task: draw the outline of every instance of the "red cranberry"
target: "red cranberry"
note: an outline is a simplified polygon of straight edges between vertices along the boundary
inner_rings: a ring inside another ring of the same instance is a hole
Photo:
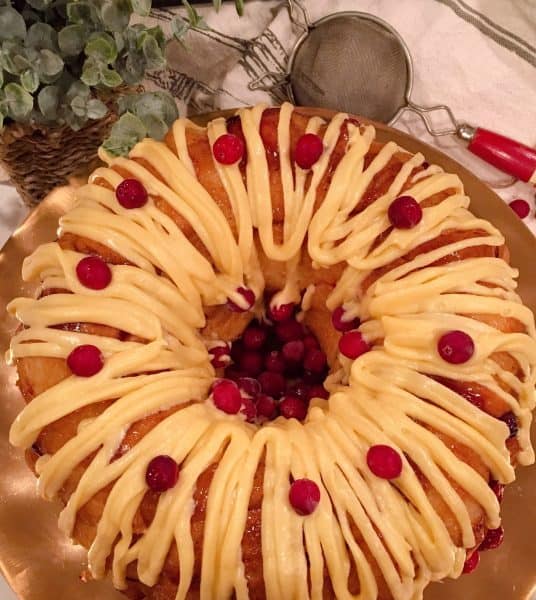
[[[488,530],[484,539],[479,548],[479,550],[490,550],[498,548],[502,544],[504,537],[504,528],[500,527],[496,529]]]
[[[285,362],[281,352],[277,351],[272,351],[265,357],[265,366],[266,370],[271,372],[282,373],[285,369]]]
[[[345,311],[343,307],[339,305],[333,312],[331,316],[332,324],[334,328],[338,331],[343,332],[355,329],[359,326],[360,323],[358,319],[343,320],[344,315]]]
[[[461,364],[466,362],[473,356],[475,348],[472,338],[465,332],[457,330],[453,330],[442,335],[439,339],[437,345],[438,352],[443,360],[452,364]]]
[[[289,492],[289,502],[294,509],[299,515],[306,516],[314,512],[320,500],[320,490],[317,484],[311,480],[305,478],[296,480],[291,484]]]
[[[421,166],[422,166],[423,169],[427,169],[430,165],[428,161],[424,161]]]
[[[270,320],[276,322],[280,322],[288,320],[292,316],[295,307],[294,303],[289,303],[287,304],[282,304],[278,306],[270,306],[268,310],[268,316]]]
[[[224,377],[235,382],[242,378],[247,377],[247,375],[235,365],[227,365],[224,370]]]
[[[519,426],[517,418],[513,412],[508,412],[500,417],[500,420],[504,422],[508,426],[509,430],[509,439],[513,438],[518,434]]]
[[[322,384],[315,384],[309,388],[307,399],[310,400],[314,398],[329,399],[329,393]]]
[[[253,397],[257,396],[260,392],[261,388],[260,384],[257,379],[252,378],[248,377],[239,377],[236,382],[240,389],[246,394]]]
[[[307,334],[303,339],[304,346],[306,351],[319,348],[319,345],[317,340],[315,336],[311,334]]]
[[[223,346],[219,346],[213,347],[208,351],[211,356],[211,363],[214,368],[224,368],[230,361],[230,351],[229,346],[225,345]]]
[[[77,277],[82,285],[90,289],[97,290],[101,290],[105,288],[110,284],[112,277],[112,273],[110,268],[107,263],[97,256],[89,256],[80,260],[77,265],[76,268]]]
[[[258,380],[261,385],[262,391],[266,394],[274,397],[278,397],[284,392],[285,388],[285,378],[280,373],[265,371],[259,375]]]
[[[218,380],[212,387],[213,401],[216,407],[226,413],[230,414],[234,414],[238,413],[241,407],[242,401],[241,395],[238,387],[236,383],[226,379]]]
[[[292,396],[295,396],[303,400],[307,400],[309,392],[310,386],[303,381],[299,380],[294,383],[287,386],[287,393]]]
[[[284,322],[277,323],[275,327],[275,331],[278,338],[283,342],[287,342],[295,340],[300,339],[304,336],[304,332],[302,324],[295,320],[288,320]]]
[[[303,400],[295,396],[287,395],[280,400],[279,409],[281,415],[287,419],[294,418],[303,422],[307,414],[307,405]]]
[[[78,346],[71,351],[67,358],[67,364],[72,373],[78,376],[85,377],[90,377],[96,374],[102,369],[104,362],[103,356],[99,348],[93,345],[87,344]]]
[[[248,311],[252,308],[255,303],[256,298],[254,293],[251,289],[243,287],[238,287],[237,290],[238,293],[243,296],[244,301],[247,307],[243,308],[231,300],[228,300],[227,307],[233,312],[244,312]]]
[[[408,229],[415,227],[422,220],[422,209],[420,205],[413,197],[406,195],[397,198],[391,203],[388,209],[388,216],[391,223],[395,228]]]
[[[239,368],[243,371],[248,375],[253,377],[259,374],[263,369],[264,358],[258,351],[246,350],[240,359]]]
[[[243,343],[246,348],[252,350],[257,350],[261,348],[264,344],[267,336],[265,331],[262,327],[251,325],[244,331],[243,338]]]
[[[522,199],[516,199],[509,203],[510,208],[515,212],[520,219],[524,219],[529,215],[530,211],[530,206],[528,202]]]
[[[231,346],[230,355],[232,359],[235,363],[239,363],[245,351],[244,345],[241,340],[235,340]]]
[[[143,207],[147,203],[148,197],[147,191],[141,182],[136,179],[124,179],[117,187],[115,191],[117,202],[126,209],[134,209]]]
[[[304,346],[303,341],[299,340],[294,340],[285,343],[282,348],[282,353],[283,357],[287,362],[292,363],[299,363],[303,359],[304,355]]]
[[[381,444],[372,446],[368,450],[366,458],[369,469],[378,477],[385,479],[394,479],[400,476],[402,469],[402,460],[400,455],[393,447]]]
[[[179,467],[175,460],[171,457],[166,455],[160,455],[153,458],[148,465],[145,476],[146,482],[150,489],[156,492],[163,492],[174,487],[178,481],[179,473]]]
[[[221,164],[230,165],[235,163],[242,159],[245,149],[243,140],[238,136],[231,134],[222,134],[215,142],[213,146],[213,153],[216,160]]]
[[[273,419],[277,416],[278,412],[277,404],[275,400],[270,396],[263,394],[257,396],[256,408],[258,416],[267,418],[268,419]]]
[[[350,359],[355,359],[370,350],[370,346],[359,331],[350,331],[344,333],[339,340],[338,348],[342,355]]]
[[[497,481],[496,480],[492,480],[489,484],[492,490],[495,494],[499,503],[502,502],[504,494],[504,490],[505,486]]]
[[[478,566],[480,560],[480,556],[478,550],[474,550],[472,554],[467,558],[464,564],[463,571],[464,574],[468,574],[473,572]]]
[[[251,423],[255,422],[255,419],[257,415],[257,411],[255,403],[251,398],[242,398],[242,402],[240,412],[245,415],[247,422]]]
[[[326,355],[322,350],[318,349],[312,349],[307,352],[305,356],[304,363],[304,368],[309,371],[313,373],[320,373],[324,371],[326,367],[327,363]]]
[[[322,139],[318,135],[311,133],[306,133],[299,138],[296,145],[294,156],[295,161],[301,169],[309,169],[318,161],[324,150]]]
[[[325,378],[325,372],[317,372],[305,371],[303,375],[303,381],[309,385],[313,385],[317,384],[322,383]]]

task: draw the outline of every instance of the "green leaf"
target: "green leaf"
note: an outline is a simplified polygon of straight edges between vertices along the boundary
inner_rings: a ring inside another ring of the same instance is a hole
[[[190,29],[190,24],[179,16],[172,18],[171,25],[171,31],[173,35],[178,41],[182,43],[187,33]]]
[[[57,34],[54,28],[45,23],[39,22],[33,24],[28,30],[26,37],[25,45],[28,47],[34,48],[38,50],[47,49],[53,51],[57,51]]]
[[[154,115],[150,115],[145,118],[143,122],[147,129],[147,136],[155,139],[160,140],[165,136],[169,128],[165,121],[161,118]]]
[[[100,73],[100,80],[106,87],[114,88],[122,84],[123,80],[119,73],[113,69],[109,68],[105,66],[101,66]]]
[[[77,24],[73,24],[65,27],[59,31],[58,38],[58,44],[63,54],[69,56],[76,56],[81,53],[84,48],[87,37],[88,30],[86,25]]]
[[[141,118],[143,121],[150,116],[156,116],[162,119],[169,125],[178,118],[178,110],[174,98],[168,92],[147,92],[139,94],[127,94],[118,99],[118,106],[119,114],[126,112],[130,112]]]
[[[4,69],[0,68],[0,88],[3,87],[4,81],[4,77],[3,70]]]
[[[31,93],[35,92],[39,86],[39,77],[37,73],[31,69],[27,69],[21,76],[21,84],[25,90]]]
[[[92,35],[85,46],[85,52],[88,57],[91,57],[111,65],[117,57],[117,49],[113,37],[103,31]]]
[[[60,88],[54,85],[50,85],[43,88],[39,93],[37,99],[38,106],[41,112],[46,119],[51,120],[56,119],[57,115],[57,110],[59,102],[60,92]]]
[[[77,96],[70,102],[70,106],[74,114],[79,117],[87,117],[87,99],[81,96]]]
[[[26,25],[22,16],[14,9],[10,6],[2,6],[0,9],[0,41],[10,39],[24,39],[26,35]]]
[[[235,7],[237,12],[239,16],[243,16],[244,8],[244,1],[242,0],[235,0]]]
[[[131,113],[127,112],[116,122],[112,128],[109,138],[103,143],[103,148],[114,156],[125,155],[134,147],[134,145],[146,137],[147,133],[146,127],[140,119]]]
[[[90,96],[90,88],[86,85],[80,81],[74,80],[69,86],[65,94],[65,99],[68,104],[76,97],[81,97],[88,100]]]
[[[8,115],[15,120],[24,120],[29,115],[33,108],[33,97],[17,83],[8,83],[4,89],[8,111]]]
[[[122,52],[125,47],[125,40],[124,35],[118,32],[114,32],[113,36],[117,50],[118,54]]]
[[[82,82],[89,86],[96,86],[100,81],[100,71],[99,64],[92,58],[88,58],[84,63],[81,77],[80,78]]]
[[[52,79],[60,75],[63,69],[64,64],[63,61],[59,55],[49,50],[45,49],[40,51],[40,56],[37,64],[37,68],[41,79],[46,83],[51,83],[48,80]]]
[[[87,115],[89,119],[100,119],[104,117],[108,113],[108,109],[106,105],[99,99],[94,98],[89,100],[87,104]]]
[[[52,3],[52,0],[26,0],[29,5],[37,10],[43,11],[44,10]]]
[[[102,20],[106,25],[107,30],[114,32],[121,32],[125,30],[129,23],[131,15],[131,6],[128,0],[109,0],[104,2],[101,9],[101,16]]]
[[[151,0],[131,0],[132,8],[134,12],[142,16],[148,16],[150,12],[152,3]]]
[[[222,4],[222,0],[213,0],[213,5],[216,12],[219,12],[220,9]]]
[[[81,1],[76,1],[67,3],[67,18],[69,22],[88,26],[92,24],[99,23],[99,16],[96,8],[93,3]]]
[[[146,61],[146,69],[151,70],[160,68],[164,66],[166,62],[163,52],[155,38],[148,34],[143,41],[142,48]]]

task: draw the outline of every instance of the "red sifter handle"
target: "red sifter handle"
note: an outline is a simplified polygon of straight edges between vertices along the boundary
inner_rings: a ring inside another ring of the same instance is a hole
[[[532,183],[536,185],[536,149],[530,147],[488,130],[481,128],[476,128],[470,140],[468,147],[470,151],[497,168],[512,175],[521,180]]]

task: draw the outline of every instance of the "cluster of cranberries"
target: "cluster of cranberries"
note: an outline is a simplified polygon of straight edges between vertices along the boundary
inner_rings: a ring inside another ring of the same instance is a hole
[[[480,551],[492,550],[498,548],[502,543],[504,539],[504,530],[501,526],[497,528],[487,531],[484,539],[478,547],[469,552],[462,571],[464,574],[468,574],[472,572],[477,568],[480,561]],[[493,480],[489,484],[492,490],[500,503],[502,501],[504,493],[504,486],[497,481]]]
[[[209,350],[214,368],[224,368],[224,378],[216,381],[212,390],[213,402],[221,410],[229,414],[242,413],[248,422],[259,424],[280,416],[302,420],[306,417],[309,402],[313,398],[328,398],[328,393],[322,385],[327,373],[327,360],[316,339],[295,317],[295,305],[286,304],[268,310],[269,321],[263,322],[255,320],[247,327],[241,338],[228,345],[217,346]]]

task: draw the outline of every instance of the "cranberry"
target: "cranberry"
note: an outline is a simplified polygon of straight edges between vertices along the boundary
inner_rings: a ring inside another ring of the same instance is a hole
[[[110,284],[112,277],[112,273],[110,268],[107,263],[97,256],[89,256],[80,260],[76,267],[76,273],[79,280],[82,285],[90,289],[97,290],[101,290],[105,288]]]
[[[453,330],[442,335],[439,339],[437,345],[437,349],[442,359],[451,364],[461,364],[466,362],[473,356],[475,348],[472,338],[465,332],[457,330]]]
[[[240,412],[245,415],[247,422],[251,423],[255,422],[255,419],[257,415],[257,411],[256,406],[254,402],[251,398],[242,398],[242,402]]]
[[[490,550],[498,548],[502,544],[504,537],[504,528],[500,527],[496,529],[488,530],[484,539],[479,548],[479,550]]]
[[[370,346],[359,331],[353,331],[345,332],[339,340],[338,349],[346,358],[355,359],[370,350]]]
[[[213,154],[216,160],[221,164],[230,165],[235,163],[242,159],[245,149],[243,140],[238,136],[231,134],[222,134],[215,142],[213,146]]]
[[[297,142],[294,154],[294,159],[300,168],[305,169],[309,169],[318,161],[324,150],[322,139],[318,135],[311,133],[306,133],[299,138]]]
[[[402,460],[400,455],[393,447],[381,444],[372,446],[368,450],[366,458],[369,469],[378,477],[385,479],[394,479],[400,476],[402,469]]]
[[[270,396],[263,394],[257,395],[257,401],[256,405],[257,415],[269,419],[273,419],[277,416],[278,412],[277,404],[275,400]]]
[[[331,316],[332,326],[338,331],[343,332],[355,329],[359,326],[360,323],[358,319],[343,320],[344,315],[345,311],[343,307],[339,305],[333,312]]]
[[[227,379],[223,379],[216,382],[213,386],[212,392],[213,396],[213,401],[216,407],[226,413],[230,414],[234,414],[238,413],[241,407],[242,401],[241,395],[238,387],[236,383]]]
[[[302,516],[307,516],[314,512],[320,500],[320,490],[317,484],[311,480],[304,478],[296,480],[291,484],[289,492],[289,501],[291,505],[298,514]]]
[[[280,322],[288,320],[292,316],[295,307],[294,303],[289,303],[287,304],[282,304],[278,306],[270,306],[268,310],[268,316],[270,320],[276,322]]]
[[[420,205],[413,197],[406,195],[397,198],[391,203],[388,209],[388,216],[391,223],[395,228],[404,229],[410,229],[416,226],[422,219],[422,209]]]
[[[306,351],[309,350],[319,348],[319,345],[317,340],[315,336],[310,334],[307,334],[303,339],[304,346]]]
[[[143,207],[147,203],[148,197],[147,191],[141,182],[136,179],[124,179],[117,187],[115,191],[117,202],[126,209],[134,209]]]
[[[307,415],[307,406],[304,401],[296,396],[286,395],[281,400],[279,404],[279,410],[281,415],[287,419],[294,418],[298,420],[303,421]]]
[[[102,354],[99,348],[93,345],[86,344],[84,345],[80,345],[73,349],[67,358],[67,364],[72,373],[75,375],[83,377],[90,377],[96,374],[102,369],[104,362]]]
[[[271,396],[278,397],[284,392],[285,388],[285,378],[280,373],[265,371],[259,375],[258,380],[261,385],[262,391],[266,394]]]
[[[178,481],[179,473],[179,467],[175,460],[171,457],[166,455],[160,455],[153,458],[148,465],[145,476],[146,482],[150,489],[156,492],[163,492],[174,487]]]
[[[522,199],[516,199],[509,203],[510,208],[515,212],[520,219],[524,219],[529,215],[530,211],[530,206],[528,202]]]
[[[257,350],[261,348],[264,344],[266,340],[267,335],[265,329],[261,327],[253,325],[251,325],[244,331],[243,338],[243,343],[245,347],[250,350]]]
[[[424,161],[421,166],[422,166],[423,169],[427,169],[430,165],[428,161]]]
[[[325,372],[317,372],[305,371],[303,375],[303,381],[309,385],[313,385],[317,384],[322,383],[325,378]]]
[[[241,340],[237,340],[232,343],[230,353],[231,358],[235,363],[239,363],[245,351],[244,345]]]
[[[496,480],[492,480],[489,484],[492,490],[496,496],[499,503],[502,502],[504,494],[504,490],[505,486],[497,481]]]
[[[288,320],[286,321],[277,323],[275,327],[275,331],[277,336],[280,341],[285,342],[291,341],[303,338],[304,334],[303,326],[298,321],[294,320]]]
[[[257,351],[247,350],[243,354],[240,360],[239,367],[248,375],[253,377],[259,374],[263,370],[263,366],[264,360],[262,355]]]
[[[315,384],[309,388],[307,399],[311,400],[314,398],[329,399],[329,393],[322,384]]]
[[[281,352],[277,351],[272,351],[265,357],[265,366],[266,370],[271,372],[282,373],[285,369],[285,362]]]
[[[500,420],[504,422],[508,426],[509,430],[509,439],[514,438],[518,432],[519,426],[517,418],[513,412],[508,412],[500,417]]]
[[[211,363],[214,368],[222,368],[226,366],[230,361],[230,348],[226,345],[221,346],[217,346],[213,347],[208,351],[211,356]]]
[[[294,383],[288,386],[287,389],[288,395],[295,396],[303,400],[307,400],[310,388],[310,386],[303,381],[299,380]]]
[[[300,363],[304,356],[304,345],[303,341],[299,340],[294,340],[285,343],[282,347],[282,355],[287,363]]]
[[[464,574],[468,574],[472,572],[476,569],[478,565],[480,560],[480,556],[478,551],[474,550],[472,554],[467,558],[464,564],[463,571]]]
[[[254,292],[248,288],[242,287],[238,287],[236,291],[242,296],[247,307],[243,308],[231,300],[228,300],[227,307],[233,312],[244,312],[248,311],[252,308],[255,303],[256,298]]]
[[[242,378],[247,377],[247,375],[235,365],[227,365],[224,370],[224,377],[235,382]]]
[[[239,377],[236,382],[240,389],[246,394],[253,397],[257,396],[260,392],[261,388],[260,384],[257,379],[252,378],[248,377]]]
[[[304,363],[304,368],[309,371],[313,373],[320,373],[324,371],[326,367],[327,361],[325,353],[319,349],[312,349],[307,352],[305,356]]]

